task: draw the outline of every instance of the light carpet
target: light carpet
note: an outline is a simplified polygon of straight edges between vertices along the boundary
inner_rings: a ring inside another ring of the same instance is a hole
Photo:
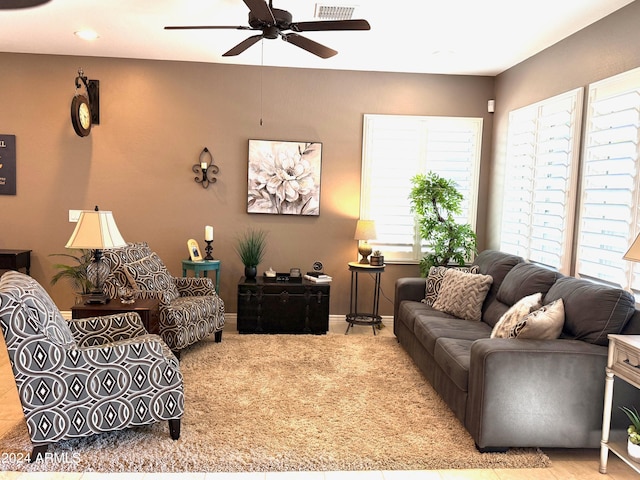
[[[181,364],[185,388],[185,412],[180,440],[170,440],[167,422],[59,443],[49,447],[50,461],[34,464],[0,465],[0,469],[21,470],[132,472],[186,471],[193,472],[379,470],[419,470],[485,468],[529,468],[550,466],[549,458],[538,449],[512,449],[505,453],[478,453],[471,437],[427,382],[395,339],[390,337],[332,335],[320,336],[271,335],[230,335],[223,336],[223,342],[203,341],[183,352]],[[0,452],[29,452],[31,448],[25,425],[21,425],[0,440]]]

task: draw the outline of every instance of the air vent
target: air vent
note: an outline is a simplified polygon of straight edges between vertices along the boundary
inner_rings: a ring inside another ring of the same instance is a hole
[[[334,5],[320,4],[316,4],[315,13],[315,18],[321,20],[349,20],[353,18],[354,12],[357,6],[346,6],[342,5],[340,6]]]

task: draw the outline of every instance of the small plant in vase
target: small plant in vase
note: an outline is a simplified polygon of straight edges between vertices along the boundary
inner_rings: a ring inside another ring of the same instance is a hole
[[[373,266],[383,266],[384,264],[384,257],[381,251],[380,250],[376,250],[371,254],[370,259],[370,265]]]
[[[629,456],[636,462],[640,462],[640,416],[635,408],[631,409],[627,407],[620,407],[621,409],[627,416],[631,422],[627,430],[628,437],[627,448]]]
[[[257,267],[263,260],[266,249],[266,239],[267,233],[262,230],[249,229],[237,240],[236,250],[245,268],[245,278],[250,279],[255,278],[257,273]]]
[[[69,258],[73,260],[72,265],[62,264],[55,264],[52,266],[59,271],[51,278],[51,284],[55,285],[59,280],[64,279],[68,280],[71,284],[77,297],[76,301],[82,303],[81,298],[90,294],[94,286],[89,277],[88,268],[93,260],[93,254],[91,250],[80,250],[78,255],[66,254],[51,254],[51,256],[57,256]]]

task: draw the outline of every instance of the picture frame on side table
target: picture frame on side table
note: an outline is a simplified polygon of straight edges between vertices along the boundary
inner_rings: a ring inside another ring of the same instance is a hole
[[[189,253],[191,261],[200,261],[204,260],[202,258],[201,251],[197,242],[195,239],[189,239],[187,243]]]
[[[287,215],[320,216],[320,193],[322,142],[300,142],[257,140],[249,140],[248,173],[248,194],[247,213]]]

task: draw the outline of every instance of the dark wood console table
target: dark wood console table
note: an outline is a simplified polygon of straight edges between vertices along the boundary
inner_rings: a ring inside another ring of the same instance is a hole
[[[326,334],[329,327],[329,313],[330,285],[326,283],[316,283],[302,279],[300,282],[292,282],[266,281],[260,277],[249,281],[243,276],[238,283],[237,304],[237,326],[239,333],[257,333]]]
[[[17,270],[24,267],[27,275],[30,275],[30,267],[31,261],[30,256],[31,250],[22,250],[0,249],[0,270],[4,269]]]
[[[107,304],[80,304],[72,306],[71,310],[73,319],[79,319],[98,316],[104,316],[118,313],[137,312],[140,316],[143,324],[148,333],[155,334],[159,334],[159,300],[155,299],[136,299],[134,303],[128,304],[121,303],[119,299],[111,299]]]

